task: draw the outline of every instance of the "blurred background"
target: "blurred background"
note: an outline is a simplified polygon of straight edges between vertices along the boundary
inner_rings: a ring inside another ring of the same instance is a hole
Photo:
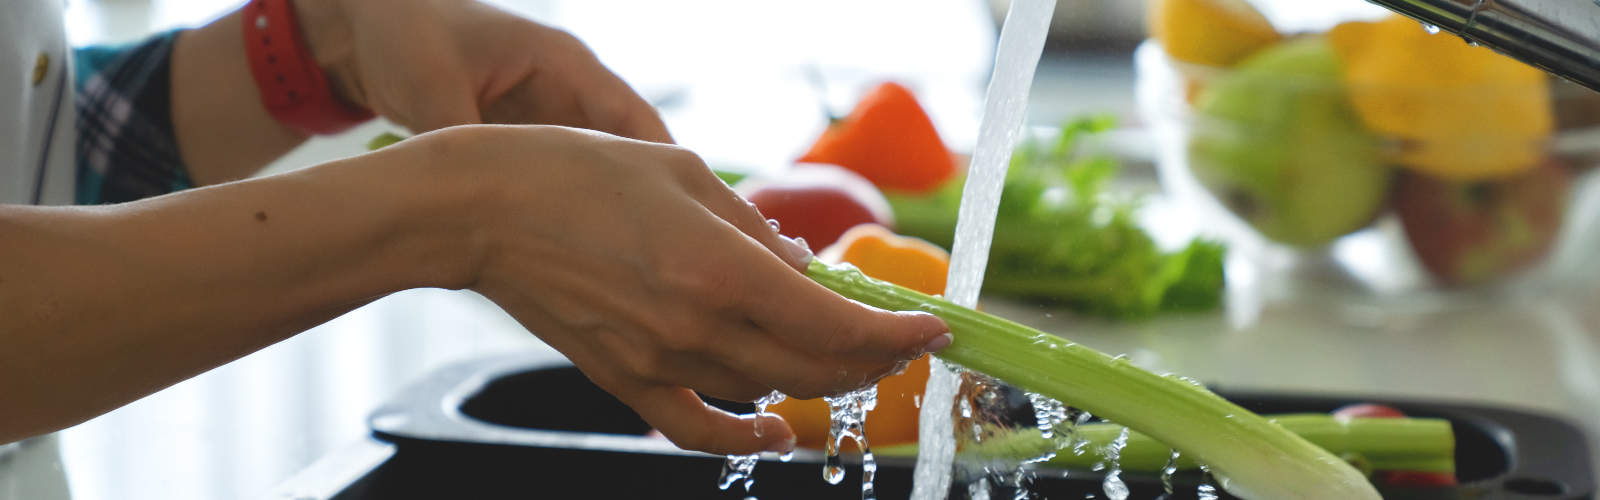
[[[1117,125],[1090,143],[1124,165],[1112,189],[1142,196],[1137,220],[1161,248],[1176,248],[1200,235],[1229,243],[1223,305],[1212,310],[1125,321],[1026,300],[986,299],[987,309],[1103,350],[1127,353],[1141,365],[1232,388],[1477,401],[1555,413],[1600,430],[1600,285],[1592,268],[1594,196],[1586,165],[1571,165],[1570,192],[1559,208],[1566,216],[1531,269],[1484,286],[1444,287],[1407,243],[1406,226],[1392,213],[1373,215],[1309,248],[1281,241],[1210,183],[1197,181],[1187,145],[1193,135],[1198,76],[1147,39],[1145,1],[1061,0],[1032,90],[1028,122],[1042,137],[1070,118],[1093,112],[1115,117]],[[720,169],[757,174],[782,173],[824,131],[828,113],[843,115],[875,83],[894,79],[913,90],[952,152],[972,149],[1004,0],[820,0],[808,2],[561,0],[491,0],[493,4],[572,31],[659,108],[677,139]],[[175,499],[254,498],[367,432],[366,414],[410,382],[447,363],[511,351],[548,349],[486,300],[467,292],[416,290],[393,295],[298,336],[63,432],[64,461],[75,499]],[[69,0],[69,33],[75,45],[121,43],[158,31],[201,24],[243,3],[229,0]],[[1279,32],[1323,31],[1344,20],[1382,18],[1386,12],[1363,1],[1251,0]],[[318,138],[267,169],[268,175],[363,152],[370,137],[399,128],[379,121],[337,137]],[[1563,147],[1579,151],[1597,143],[1589,135],[1561,134]]]

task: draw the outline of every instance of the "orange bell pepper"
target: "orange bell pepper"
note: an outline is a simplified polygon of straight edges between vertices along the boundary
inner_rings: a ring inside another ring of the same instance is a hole
[[[848,262],[869,276],[901,285],[928,294],[943,294],[949,265],[949,256],[941,247],[916,238],[900,236],[877,224],[861,224],[845,232],[835,244],[822,251],[818,257],[828,262]],[[865,431],[869,442],[878,446],[912,443],[917,440],[920,398],[929,375],[929,358],[924,357],[911,363],[904,373],[884,378],[878,384],[879,397],[875,409],[869,412]],[[799,447],[825,448],[830,425],[828,405],[821,399],[799,400],[790,398],[768,409],[786,419],[794,430]]]

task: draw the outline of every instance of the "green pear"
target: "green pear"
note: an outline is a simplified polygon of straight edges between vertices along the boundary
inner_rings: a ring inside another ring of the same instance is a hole
[[[1209,83],[1198,97],[1190,147],[1190,167],[1198,180],[1230,209],[1266,237],[1278,242],[1299,246],[1319,246],[1368,225],[1382,209],[1392,174],[1380,157],[1380,140],[1365,129],[1350,104],[1340,81],[1340,62],[1328,40],[1317,36],[1291,40],[1263,49],[1244,60],[1237,68]]]

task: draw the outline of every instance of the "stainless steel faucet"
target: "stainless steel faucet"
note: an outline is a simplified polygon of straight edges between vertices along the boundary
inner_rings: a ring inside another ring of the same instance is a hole
[[[1469,42],[1483,45],[1592,89],[1600,92],[1600,0],[1368,0],[1377,4],[1462,37]]]

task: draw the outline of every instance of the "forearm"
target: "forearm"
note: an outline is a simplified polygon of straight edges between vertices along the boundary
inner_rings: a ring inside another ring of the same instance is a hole
[[[174,127],[181,155],[196,185],[209,185],[248,177],[272,161],[304,142],[305,136],[282,124],[272,117],[262,103],[245,52],[240,13],[236,11],[203,27],[182,33],[177,40],[173,55],[172,78],[172,107]]]
[[[453,200],[471,199],[444,182],[417,189],[426,167],[379,163],[386,157],[369,155],[296,173],[222,185],[127,204],[90,208],[0,207],[0,313],[0,399],[9,410],[0,421],[0,443],[65,427],[265,346],[387,293],[418,286],[465,287],[470,241],[444,215],[459,213]]]

